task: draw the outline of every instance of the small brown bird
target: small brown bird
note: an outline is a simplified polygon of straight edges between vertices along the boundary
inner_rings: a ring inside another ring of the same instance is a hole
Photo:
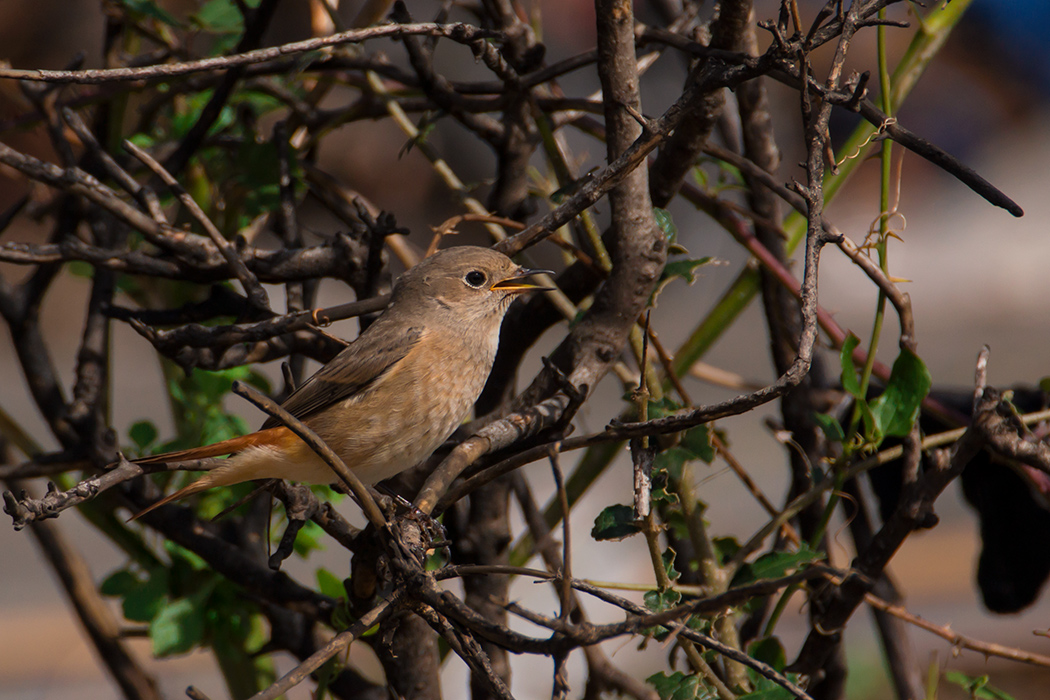
[[[408,270],[395,284],[388,309],[353,342],[291,394],[282,406],[316,432],[367,485],[390,477],[428,457],[467,416],[487,381],[497,349],[502,319],[515,295],[542,287],[521,281],[536,272],[519,266],[505,255],[485,248],[465,246],[440,251]],[[258,432],[214,444],[140,459],[138,463],[170,463],[231,455],[196,481],[138,513],[133,520],[171,501],[215,487],[257,479],[278,478],[310,483],[331,483],[336,479],[332,471],[305,443],[271,417]]]

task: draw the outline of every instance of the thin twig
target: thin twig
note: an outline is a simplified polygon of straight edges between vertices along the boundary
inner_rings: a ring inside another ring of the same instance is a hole
[[[124,147],[149,168],[167,185],[204,229],[229,266],[231,270],[243,286],[250,302],[257,309],[270,310],[268,296],[256,277],[247,267],[230,241],[228,241],[211,221],[189,193],[182,187],[171,173],[150,155],[129,140],[124,140]]]
[[[354,495],[368,520],[378,529],[385,529],[388,524],[385,517],[379,508],[368,489],[338,455],[306,425],[274,401],[250,385],[238,380],[233,383],[231,391],[246,399],[293,432],[309,446],[334,472]]]

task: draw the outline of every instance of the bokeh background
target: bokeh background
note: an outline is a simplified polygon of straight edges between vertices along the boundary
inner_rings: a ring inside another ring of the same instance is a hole
[[[939,387],[969,387],[978,349],[991,345],[991,381],[1001,386],[1050,376],[1050,194],[1050,35],[1050,5],[1043,0],[976,0],[966,19],[919,84],[898,118],[909,128],[957,156],[1019,203],[1027,213],[1020,220],[988,204],[947,175],[912,154],[904,157],[899,209],[907,224],[891,247],[892,274],[905,279],[915,308],[919,350]],[[0,700],[114,697],[117,692],[96,661],[30,536],[0,525]],[[941,526],[910,538],[891,566],[913,612],[969,636],[1050,654],[1050,638],[1032,634],[1050,628],[1050,592],[1021,614],[997,617],[982,609],[974,580],[979,544],[975,517],[953,484],[937,503]],[[413,240],[425,246],[431,228],[455,212],[450,198],[418,152],[395,158],[405,138],[388,123],[358,123],[339,129],[320,163],[413,231]],[[0,58],[16,67],[62,68],[81,50],[89,67],[97,65],[104,17],[98,0],[3,0],[0,4]],[[702,216],[677,203],[672,209],[682,242],[693,254],[717,257],[693,286],[677,286],[662,298],[653,323],[669,347],[682,340],[701,311],[711,306],[747,259],[735,243]],[[625,461],[605,476],[575,512],[574,565],[576,575],[601,580],[648,582],[651,574],[643,543],[595,544],[587,535],[593,516],[608,503],[629,501],[630,478]],[[150,346],[136,334],[117,324],[114,425],[119,431],[145,416],[168,428],[160,371]],[[946,642],[915,629],[911,637],[922,662],[975,675],[989,673],[994,683],[1021,698],[1046,697],[1050,672],[954,651]],[[787,480],[783,451],[762,421],[777,414],[769,408],[720,424],[729,434],[735,453],[775,501],[781,499]],[[875,290],[830,248],[822,259],[821,301],[844,326],[867,338],[875,302]],[[732,475],[715,466],[700,476],[713,533],[747,535],[763,522],[762,513]],[[704,360],[760,383],[772,380],[763,322],[756,304]],[[44,311],[45,332],[56,350],[56,364],[72,376],[86,282],[67,275],[51,291]],[[549,61],[593,47],[593,6],[585,0],[543,0],[532,4],[543,14]],[[878,214],[877,163],[868,162],[829,208],[830,219],[858,241]],[[849,627],[850,698],[886,697],[885,675],[868,620],[858,619]],[[28,396],[7,338],[0,336],[0,405],[47,444],[47,433]],[[226,694],[209,656],[192,654],[181,659],[148,663],[172,698],[191,682],[216,698]],[[440,125],[431,140],[465,181],[482,181],[491,170],[491,157],[454,126]],[[773,85],[777,130],[784,148],[781,178],[799,177],[798,102],[790,91]],[[668,54],[642,82],[646,113],[658,114],[679,90],[685,69],[678,57]],[[124,561],[69,511],[59,521],[88,558],[99,580]],[[307,2],[286,2],[269,44],[309,36]],[[606,645],[616,662],[643,676],[659,669],[665,651],[654,647],[639,655],[632,643]],[[515,694],[522,698],[549,696],[550,671],[516,658]],[[609,379],[577,420],[581,430],[599,429],[610,416],[600,407],[615,406],[620,390]],[[291,566],[290,572],[310,581],[314,565],[345,571],[345,553],[332,550]],[[520,581],[512,592],[528,606],[554,610],[556,602],[545,588]],[[864,70],[875,66],[874,32],[864,32],[852,48],[851,67]],[[7,132],[0,139],[15,147],[47,157],[46,138],[31,132]],[[795,603],[781,631],[789,647],[802,640],[804,612]],[[20,110],[17,86],[0,83],[0,121]],[[453,658],[445,697],[464,697],[466,670]],[[578,155],[602,158],[604,145],[574,133],[570,141]],[[307,230],[322,236],[338,226],[319,212],[304,212]],[[22,194],[10,173],[0,171],[0,209]],[[689,379],[693,398],[708,403],[730,393]],[[565,80],[567,93],[597,89],[597,77],[588,72]],[[462,75],[475,70],[468,56],[447,54],[443,68]],[[547,466],[527,466],[539,494],[551,493]],[[42,233],[29,227],[5,232],[4,240],[38,240]],[[334,284],[323,289],[322,304],[347,301],[345,290]],[[835,538],[834,561],[844,566],[849,560],[845,533]],[[429,19],[437,5],[419,0],[408,5],[418,19]],[[895,53],[906,45],[911,30],[890,31]],[[759,18],[776,16],[776,2],[756,2]],[[836,136],[848,133],[854,123],[847,116],[835,121]],[[597,620],[614,619],[616,613],[593,606],[587,609]],[[573,687],[582,688],[582,664],[571,665]],[[164,3],[176,14],[192,10],[193,2]],[[0,264],[0,273],[17,280],[25,271]],[[351,338],[357,327],[348,321],[332,330]],[[358,3],[344,1],[339,14],[350,19]],[[882,360],[893,361],[894,343],[884,342]],[[822,3],[799,2],[806,18]],[[534,369],[553,338],[528,360]],[[134,646],[146,658],[147,641]],[[893,13],[906,19],[906,6]]]

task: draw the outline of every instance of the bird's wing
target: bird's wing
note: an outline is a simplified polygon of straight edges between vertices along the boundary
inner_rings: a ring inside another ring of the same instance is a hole
[[[394,334],[373,333],[360,336],[328,363],[295,390],[281,406],[298,419],[302,420],[319,410],[352,396],[367,388],[407,354],[419,342],[424,329],[411,327],[400,333]],[[279,421],[271,417],[263,424],[262,430],[280,425]]]

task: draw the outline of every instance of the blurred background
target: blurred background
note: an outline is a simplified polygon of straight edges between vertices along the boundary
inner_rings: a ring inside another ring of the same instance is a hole
[[[1037,381],[1050,374],[1050,242],[1045,223],[1050,217],[1050,35],[1050,5],[1041,0],[978,0],[898,115],[902,124],[956,156],[1020,204],[1026,215],[1018,219],[990,205],[955,180],[912,154],[904,155],[899,210],[906,225],[890,247],[890,265],[914,303],[920,353],[939,387],[970,387],[976,354],[984,343],[991,346],[990,380],[998,386]],[[0,524],[0,700],[113,697],[117,691],[100,668],[30,537]],[[982,608],[974,580],[979,543],[975,518],[955,484],[938,500],[939,527],[910,538],[891,566],[911,611],[968,636],[1050,654],[1050,638],[1033,634],[1050,628],[1050,593],[1018,615],[993,615]],[[405,137],[388,123],[359,122],[342,127],[319,164],[398,219],[421,247],[429,241],[430,229],[458,211],[427,163],[415,150],[395,160]],[[97,66],[104,19],[98,0],[5,0],[0,3],[0,58],[19,68],[63,68],[81,50],[89,67]],[[682,341],[697,317],[715,301],[748,259],[729,236],[680,202],[671,207],[682,244],[693,254],[718,258],[691,287],[679,283],[662,297],[652,324],[669,347]],[[631,499],[627,460],[607,473],[574,514],[574,569],[578,577],[647,583],[652,576],[643,541],[597,544],[587,536],[593,517],[607,504]],[[118,323],[114,335],[119,371],[114,378],[114,426],[120,431],[145,416],[168,428],[161,374],[150,345]],[[1050,672],[955,651],[949,644],[918,629],[910,634],[922,662],[975,675],[990,674],[994,684],[1022,698],[1045,697]],[[777,417],[773,407],[719,424],[729,434],[735,454],[775,502],[781,499],[788,483],[783,451],[762,420]],[[847,261],[828,248],[822,257],[821,302],[843,326],[867,338],[875,303],[875,291]],[[773,380],[763,321],[756,304],[704,360],[758,383]],[[764,521],[762,512],[732,475],[714,466],[699,484],[715,534],[750,533]],[[549,62],[593,47],[593,5],[581,0],[544,0],[522,4],[542,12]],[[87,281],[67,275],[51,290],[45,309],[45,333],[56,349],[56,363],[71,378]],[[878,215],[878,163],[867,162],[829,208],[829,218],[858,242]],[[888,693],[876,641],[865,619],[849,627],[850,698],[879,698]],[[181,659],[147,663],[172,698],[191,683],[217,698],[226,692],[208,656],[192,654]],[[52,447],[27,394],[8,337],[0,337],[0,405]],[[482,181],[491,171],[491,153],[478,151],[458,126],[441,123],[430,139],[464,181]],[[770,85],[782,154],[781,179],[801,178],[797,98],[790,90]],[[668,52],[642,82],[646,114],[658,115],[678,92],[686,71],[680,58]],[[124,562],[70,511],[60,519],[100,580]],[[266,43],[275,44],[310,36],[307,2],[286,2]],[[610,418],[602,409],[619,401],[619,389],[609,379],[577,419],[578,431],[597,430]],[[516,657],[514,692],[521,698],[549,696],[550,668],[530,670]],[[658,644],[643,654],[607,645],[614,661],[643,677],[661,666]],[[290,573],[310,582],[314,565],[346,571],[345,554],[329,550],[304,561],[289,560]],[[10,146],[50,159],[45,135],[14,130],[0,135]],[[861,32],[851,51],[850,67],[861,70],[875,67],[874,31]],[[554,610],[557,602],[547,589],[522,580],[513,591],[525,605]],[[781,630],[790,655],[805,633],[804,612],[795,604]],[[447,72],[471,77],[477,69],[466,51],[438,52]],[[574,132],[569,142],[588,167],[604,156],[604,145]],[[0,122],[12,118],[23,108],[16,85],[0,83]],[[585,70],[562,81],[570,95],[597,90],[597,76]],[[305,230],[323,236],[339,226],[319,211],[305,211]],[[0,170],[0,210],[23,193],[11,174]],[[732,393],[689,379],[694,400],[713,403]],[[527,466],[539,494],[550,494],[549,469],[544,463]],[[462,666],[447,675],[446,697],[459,697],[467,672]],[[322,289],[323,305],[347,301],[346,289],[332,283]],[[407,3],[415,19],[430,20],[437,4],[419,1]],[[25,228],[5,232],[4,241],[41,239],[42,231]],[[907,45],[912,29],[890,31],[894,55]],[[855,123],[847,115],[833,122],[834,138],[847,135]],[[777,2],[756,1],[758,18],[776,17]],[[893,362],[893,327],[887,329],[880,359]],[[848,565],[850,553],[836,538],[833,551],[836,565]],[[616,619],[615,612],[595,605],[587,610],[598,621]],[[194,2],[163,3],[176,16],[190,11]],[[331,330],[347,338],[356,334],[356,323],[344,322]],[[0,274],[17,281],[26,270],[0,264]],[[582,688],[582,663],[570,666],[572,687]],[[533,353],[525,370],[534,370],[553,339]],[[343,2],[338,13],[348,20],[357,12],[357,2]],[[799,2],[805,20],[824,2]],[[892,17],[908,19],[907,5],[892,8]],[[637,7],[641,21],[656,22],[643,6]],[[402,60],[399,47],[387,45],[392,60]],[[146,658],[148,641],[135,648]],[[244,408],[250,424],[260,419]]]

